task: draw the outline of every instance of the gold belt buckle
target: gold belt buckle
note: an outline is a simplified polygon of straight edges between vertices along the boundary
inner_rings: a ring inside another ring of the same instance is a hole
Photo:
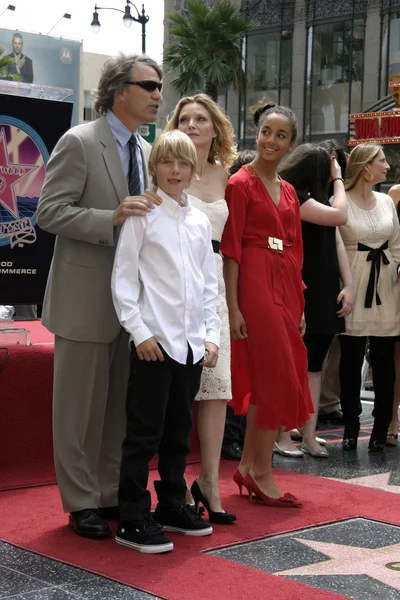
[[[281,239],[273,237],[269,237],[268,240],[268,247],[273,250],[283,251],[283,242]]]

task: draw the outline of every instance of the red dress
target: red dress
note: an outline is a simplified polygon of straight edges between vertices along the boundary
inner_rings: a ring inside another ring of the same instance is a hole
[[[256,406],[254,426],[267,430],[276,430],[283,426],[287,429],[297,428],[305,424],[313,410],[307,375],[307,353],[299,331],[299,325],[304,308],[304,287],[301,274],[303,255],[299,203],[294,189],[289,183],[282,181],[280,202],[277,208],[261,180],[249,164],[229,179],[226,193],[229,215],[223,234],[220,248],[223,255],[233,259],[240,265],[238,288],[239,306],[247,325],[248,337],[244,340],[232,340],[231,350],[232,395],[235,412],[241,414],[246,413],[249,401]]]

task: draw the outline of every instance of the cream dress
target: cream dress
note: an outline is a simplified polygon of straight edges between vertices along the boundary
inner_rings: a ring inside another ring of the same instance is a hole
[[[400,282],[397,277],[397,265],[400,261],[400,233],[399,224],[395,208],[390,196],[378,192],[374,192],[377,201],[374,209],[364,210],[358,207],[347,194],[348,206],[348,220],[346,224],[340,227],[340,232],[349,257],[355,290],[355,297],[354,310],[346,319],[346,334],[354,336],[396,336],[400,334]],[[384,252],[389,262],[386,266],[380,258],[380,272],[379,281],[377,287],[375,275],[374,293],[371,308],[365,308],[366,293],[371,271],[372,262],[367,260],[369,252],[356,250],[359,242],[371,248],[378,248],[388,240],[388,248]],[[378,306],[375,299],[377,290],[382,303]]]
[[[222,266],[222,255],[214,253],[215,258],[218,282],[217,313],[221,320],[221,325],[219,355],[217,366],[213,369],[204,368],[202,376],[200,389],[195,400],[202,400],[231,399],[230,352],[230,335],[228,313],[226,302],[225,289]],[[195,197],[191,196],[191,204],[208,216],[212,227],[212,236],[213,240],[221,241],[222,234],[228,215],[228,209],[225,200],[221,199],[213,202],[207,203]]]

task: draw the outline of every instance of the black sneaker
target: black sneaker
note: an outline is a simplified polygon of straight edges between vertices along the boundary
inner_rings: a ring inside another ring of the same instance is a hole
[[[153,554],[167,552],[173,550],[173,544],[169,539],[164,536],[161,525],[150,516],[147,520],[139,521],[121,521],[117,526],[115,541],[119,544],[133,549],[143,553]]]
[[[186,505],[176,508],[166,507],[157,505],[154,516],[157,521],[162,524],[164,530],[179,532],[186,535],[193,536],[204,536],[209,535],[213,532],[213,528],[201,518],[191,505]]]

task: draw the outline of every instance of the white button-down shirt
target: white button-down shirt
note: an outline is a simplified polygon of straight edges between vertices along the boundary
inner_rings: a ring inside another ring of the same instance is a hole
[[[189,195],[183,194],[184,207],[158,188],[157,193],[164,202],[144,217],[129,217],[122,227],[115,256],[112,278],[112,292],[116,313],[122,325],[128,332],[135,346],[154,336],[171,358],[182,364],[186,364],[189,343],[193,352],[194,362],[198,362],[204,355],[204,342],[209,341],[219,346],[220,320],[216,312],[216,301],[218,286],[211,239],[212,235],[210,222],[202,212],[191,206]]]

